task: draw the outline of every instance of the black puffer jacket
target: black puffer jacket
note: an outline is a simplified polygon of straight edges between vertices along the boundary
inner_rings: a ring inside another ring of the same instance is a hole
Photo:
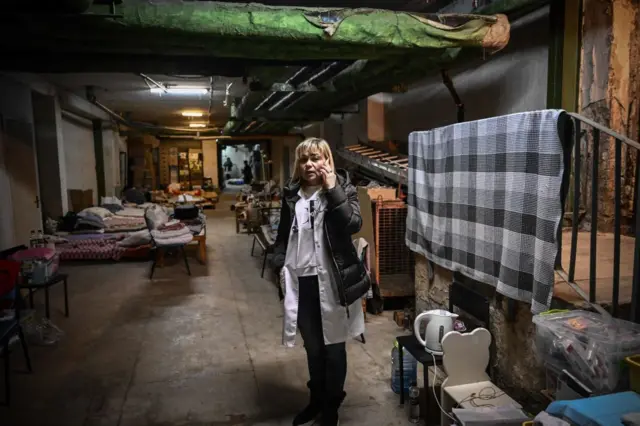
[[[326,241],[334,262],[333,269],[341,306],[349,306],[363,296],[368,290],[370,286],[370,280],[365,268],[358,256],[352,241],[352,235],[360,231],[362,221],[356,188],[350,183],[348,173],[344,170],[336,169],[337,183],[334,188],[325,192],[327,203],[327,210],[324,221]],[[287,246],[295,212],[295,204],[301,198],[298,194],[300,187],[299,182],[288,182],[284,189],[280,220],[272,264],[276,273],[284,266]]]

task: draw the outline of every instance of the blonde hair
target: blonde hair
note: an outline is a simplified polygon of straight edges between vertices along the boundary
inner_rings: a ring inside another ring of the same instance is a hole
[[[296,147],[295,152],[294,168],[292,178],[292,182],[301,182],[299,162],[302,156],[312,151],[316,151],[323,155],[330,167],[334,170],[334,159],[329,145],[326,140],[319,138],[311,137],[313,138],[308,138],[302,142]]]

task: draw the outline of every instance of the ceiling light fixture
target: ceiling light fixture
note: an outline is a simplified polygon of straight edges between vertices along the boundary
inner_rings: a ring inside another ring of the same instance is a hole
[[[205,123],[190,123],[189,126],[191,128],[203,128],[207,126]]]
[[[163,94],[161,93],[180,95],[178,94],[189,95],[206,95],[210,89],[201,87],[179,86],[175,86],[173,87],[168,87],[164,90],[158,87],[154,87],[150,88],[151,93]]]
[[[189,117],[201,117],[204,115],[203,112],[195,111],[182,111],[182,116]]]

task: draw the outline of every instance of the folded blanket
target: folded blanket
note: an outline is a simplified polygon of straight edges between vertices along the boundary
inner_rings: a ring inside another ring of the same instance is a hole
[[[124,247],[135,247],[148,244],[151,242],[151,238],[150,234],[148,230],[145,229],[140,231],[132,233],[122,240],[118,242],[118,245]]]
[[[156,245],[161,247],[163,246],[182,245],[190,243],[193,239],[193,235],[189,232],[183,235],[167,238],[155,239]]]
[[[161,239],[166,239],[178,237],[183,236],[181,235],[192,234],[188,227],[182,225],[182,227],[178,229],[165,231],[161,230],[152,230],[151,233],[154,239],[158,240]]]
[[[181,223],[178,221],[170,221],[172,222],[166,224],[159,227],[158,230],[163,231],[171,231],[181,229],[185,227],[185,224]]]
[[[124,207],[124,209],[117,212],[116,211],[116,216],[121,216],[140,217],[144,217],[145,211],[142,209],[131,207]]]
[[[106,228],[106,232],[114,232],[133,231],[137,231],[146,228],[146,224],[144,218],[138,217],[114,217],[116,216],[104,219],[104,224]]]

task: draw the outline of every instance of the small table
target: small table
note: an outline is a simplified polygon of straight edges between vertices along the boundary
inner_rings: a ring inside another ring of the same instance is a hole
[[[21,283],[20,288],[29,290],[29,299],[31,310],[34,306],[33,294],[39,290],[44,289],[45,293],[45,314],[47,319],[50,319],[50,303],[49,288],[61,282],[63,283],[64,291],[65,317],[69,317],[68,288],[67,282],[68,278],[68,274],[57,274],[44,283],[39,284],[27,283]]]
[[[403,349],[406,349],[419,363],[423,365],[423,378],[425,390],[425,398],[426,402],[424,419],[428,422],[428,416],[431,390],[429,384],[429,377],[428,367],[442,365],[443,358],[439,355],[433,355],[426,351],[424,346],[418,341],[414,334],[408,335],[398,336],[396,340],[398,344],[398,355],[400,374],[400,404],[404,404],[404,377],[403,354]]]

